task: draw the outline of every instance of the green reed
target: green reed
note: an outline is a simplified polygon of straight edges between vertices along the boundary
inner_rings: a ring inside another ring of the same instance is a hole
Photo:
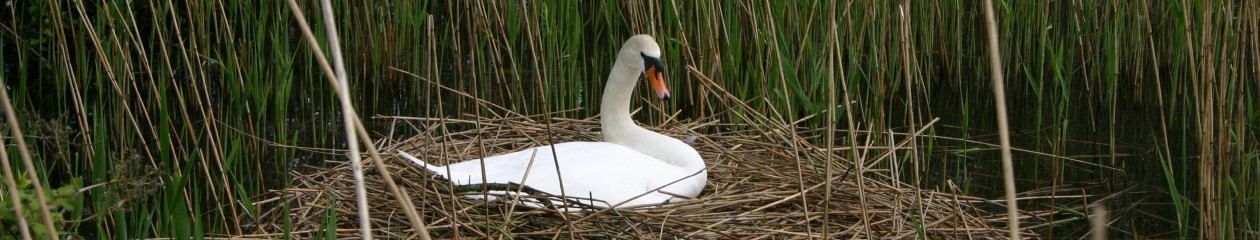
[[[969,195],[991,198],[1001,196],[996,149],[978,142],[996,142],[979,6],[965,1],[919,2],[900,10],[897,2],[867,1],[840,2],[834,14],[825,1],[702,1],[598,2],[557,0],[520,2],[336,2],[355,105],[374,134],[391,134],[389,123],[371,121],[377,115],[467,118],[547,114],[553,117],[579,118],[597,114],[604,79],[620,44],[631,34],[650,33],[663,45],[673,101],[649,101],[646,88],[638,90],[639,121],[651,125],[673,120],[715,119],[726,123],[747,124],[739,112],[756,111],[796,127],[794,137],[820,142],[828,125],[824,114],[854,113],[855,126],[836,120],[837,146],[848,146],[847,130],[904,132],[938,117],[942,120],[918,141],[917,157],[874,163],[878,169],[918,164],[922,171],[900,167],[900,179],[927,189],[950,191],[950,183]],[[292,17],[282,2],[50,1],[20,2],[0,25],[0,65],[16,106],[47,124],[26,124],[45,187],[101,184],[75,196],[82,202],[58,226],[65,234],[99,238],[200,237],[252,233],[258,224],[284,224],[294,219],[256,219],[262,212],[285,208],[266,192],[288,186],[290,173],[344,159],[336,149],[344,149],[336,101],[295,29]],[[1260,185],[1258,181],[1256,88],[1257,52],[1257,3],[1242,1],[1135,1],[1131,2],[1041,1],[998,1],[997,6],[1015,147],[1048,154],[1016,153],[1018,188],[1030,196],[1054,196],[1020,203],[1023,210],[1057,212],[1028,225],[1050,237],[1084,235],[1089,203],[1102,200],[1112,211],[1111,237],[1255,237],[1260,230]],[[845,68],[838,87],[854,97],[851,109],[828,105],[827,68]],[[749,104],[750,110],[718,97],[698,80],[705,77]],[[828,36],[838,34],[839,66],[827,63]],[[900,18],[909,14],[908,56],[901,54]],[[409,128],[396,128],[388,142],[420,133]],[[886,142],[886,135],[861,133],[858,142]],[[64,131],[40,131],[41,126],[64,126]],[[814,158],[806,171],[822,171]],[[434,18],[432,35],[426,27],[428,17]],[[310,14],[311,22],[319,26],[321,16]],[[312,26],[322,42],[324,28]],[[503,108],[472,100],[467,94]]]

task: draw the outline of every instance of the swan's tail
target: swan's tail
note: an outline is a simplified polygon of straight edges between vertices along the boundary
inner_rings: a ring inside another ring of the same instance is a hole
[[[441,167],[437,167],[426,163],[420,160],[414,156],[407,153],[403,151],[399,150],[400,155],[405,158],[411,161],[415,164],[424,167],[430,171],[437,174],[445,176],[445,171]]]

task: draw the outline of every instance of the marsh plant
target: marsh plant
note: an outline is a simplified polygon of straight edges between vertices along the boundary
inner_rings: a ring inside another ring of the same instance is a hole
[[[15,212],[22,212],[37,239],[50,234],[33,193],[43,191],[56,235],[114,239],[243,236],[287,236],[299,226],[318,226],[318,236],[350,237],[353,213],[334,211],[354,204],[325,194],[319,208],[295,204],[306,197],[285,194],[311,179],[300,178],[344,167],[349,144],[439,149],[447,147],[398,143],[448,144],[475,139],[492,152],[585,137],[585,129],[562,129],[599,113],[599,96],[617,47],[628,35],[651,34],[660,41],[673,99],[666,103],[632,99],[636,121],[650,127],[695,126],[680,132],[732,151],[754,146],[786,165],[760,165],[712,155],[709,165],[756,167],[745,172],[714,172],[714,176],[757,176],[784,182],[758,184],[783,191],[784,203],[804,206],[780,217],[804,220],[754,226],[693,216],[663,219],[640,214],[631,223],[644,229],[592,222],[573,224],[556,215],[556,228],[515,228],[487,204],[448,212],[463,203],[448,197],[424,213],[435,237],[482,237],[495,233],[542,238],[593,231],[585,225],[621,230],[628,236],[687,236],[754,231],[788,237],[968,237],[936,228],[928,209],[969,208],[950,225],[969,226],[977,218],[999,230],[1006,225],[993,89],[980,1],[332,1],[345,61],[353,105],[376,143],[346,143],[341,108],[310,46],[328,55],[328,35],[318,1],[296,1],[310,23],[316,45],[305,40],[286,1],[54,1],[4,1],[0,11],[0,88],[9,94],[19,122],[32,167],[28,170],[9,121],[0,127],[19,198],[3,187],[5,201],[23,201],[23,209],[0,205],[0,235],[15,236]],[[1104,230],[1115,238],[1260,238],[1260,153],[1257,73],[1260,69],[1260,1],[997,1],[994,6],[1005,86],[1022,231],[1046,238],[1086,236],[1095,205],[1110,210]],[[939,206],[900,208],[893,199],[916,197],[880,188],[936,193]],[[711,181],[703,197],[738,196],[740,180]],[[854,200],[881,211],[863,213],[824,206]],[[502,130],[537,133],[521,141],[482,134]],[[430,176],[404,171],[409,180],[423,180]],[[381,229],[411,233],[410,228],[391,225]],[[740,212],[697,208],[690,212]],[[644,87],[634,96],[651,96]]]

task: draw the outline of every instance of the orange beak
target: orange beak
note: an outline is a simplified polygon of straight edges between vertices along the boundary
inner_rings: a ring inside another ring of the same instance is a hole
[[[653,66],[647,69],[646,73],[649,83],[656,93],[659,99],[668,100],[670,96],[669,90],[665,83],[665,80],[662,72],[659,72],[657,67]]]

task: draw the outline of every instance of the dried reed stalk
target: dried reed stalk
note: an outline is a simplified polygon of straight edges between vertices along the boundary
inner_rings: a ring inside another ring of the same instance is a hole
[[[992,0],[985,0],[983,6],[985,16],[990,62],[993,89],[995,96],[998,130],[1001,148],[1004,184],[1005,189],[1010,239],[1020,239],[1018,210],[1016,196],[1009,130],[1009,125],[1007,120],[1002,66],[998,35],[992,2]]]

